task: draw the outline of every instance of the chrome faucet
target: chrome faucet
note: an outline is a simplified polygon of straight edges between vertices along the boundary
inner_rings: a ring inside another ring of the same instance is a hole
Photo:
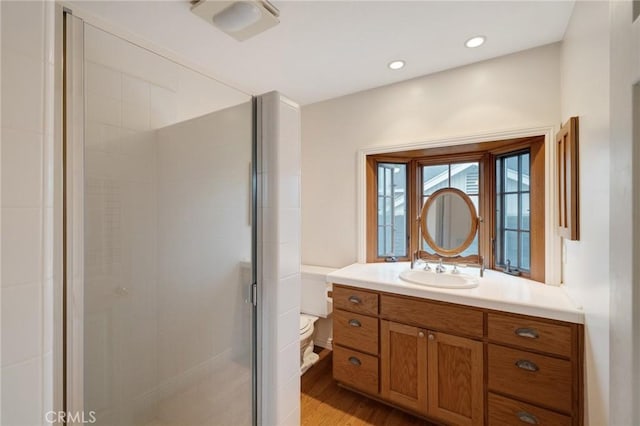
[[[440,258],[439,261],[438,265],[436,266],[435,271],[437,273],[444,273],[446,270],[442,262],[442,258]]]
[[[419,250],[416,250],[411,256],[411,264],[410,268],[413,269],[415,268],[417,263],[420,261],[424,262],[424,267],[422,268],[426,271],[430,271],[431,269],[428,262],[420,257],[419,254]]]

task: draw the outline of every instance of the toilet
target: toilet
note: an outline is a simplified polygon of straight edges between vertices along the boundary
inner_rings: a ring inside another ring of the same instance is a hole
[[[318,319],[317,316],[310,315],[301,313],[300,318],[300,338],[301,370],[301,374],[303,374],[313,365],[318,361],[319,355],[313,352],[314,346],[315,324]]]
[[[315,325],[320,318],[326,318],[332,313],[332,301],[327,297],[332,285],[327,283],[326,277],[328,273],[332,272],[336,269],[315,266],[301,265],[301,303],[300,326],[300,363],[301,374],[303,374],[313,365],[318,361],[319,356],[313,352],[316,329]]]

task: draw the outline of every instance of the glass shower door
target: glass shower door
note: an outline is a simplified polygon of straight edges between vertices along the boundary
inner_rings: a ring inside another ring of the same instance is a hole
[[[83,404],[85,412],[94,411],[97,425],[253,425],[254,401],[254,307],[250,300],[252,244],[252,181],[253,111],[251,97],[97,28],[84,23],[84,193]]]

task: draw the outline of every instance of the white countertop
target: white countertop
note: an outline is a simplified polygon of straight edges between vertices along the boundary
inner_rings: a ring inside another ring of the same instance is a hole
[[[409,262],[399,262],[397,263],[382,263],[354,264],[327,274],[327,282],[392,293],[508,312],[582,324],[584,320],[584,313],[568,296],[562,287],[547,285],[526,279],[491,270],[485,270],[484,278],[479,278],[479,268],[460,268],[461,272],[478,277],[479,281],[478,287],[470,289],[445,289],[412,284],[399,278],[401,272],[410,268]]]

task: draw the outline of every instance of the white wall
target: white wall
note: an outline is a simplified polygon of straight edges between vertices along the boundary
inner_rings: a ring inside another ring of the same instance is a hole
[[[638,116],[640,108],[640,99],[633,103],[633,85],[640,83],[640,20],[632,21],[634,4],[630,1],[612,1],[609,5],[610,29],[610,141],[610,221],[609,230],[611,291],[610,296],[610,412],[609,421],[611,425],[624,426],[637,423],[640,416],[640,369],[637,364],[640,357],[640,264],[639,260],[640,244],[640,165],[640,120]],[[635,1],[635,8],[640,7]]]
[[[562,45],[561,64],[561,103],[562,121],[566,122],[571,116],[579,116],[580,196],[580,241],[565,241],[566,259],[563,268],[564,282],[568,291],[577,303],[583,306],[585,312],[586,392],[586,424],[603,425],[608,423],[609,415],[609,266],[609,150],[609,31],[608,2],[582,2],[578,1],[575,5]]]
[[[55,280],[53,262],[53,131],[53,2],[27,2],[1,1],[1,45],[1,159],[2,174],[1,219],[2,270],[0,291],[1,307],[1,360],[0,379],[2,390],[0,423],[8,425],[28,425],[45,424],[44,414],[53,408],[53,335],[53,289]]]
[[[560,45],[554,44],[419,78],[306,106],[302,110],[302,183],[303,187],[302,206],[303,260],[305,264],[339,267],[355,262],[357,258],[356,154],[359,149],[371,147],[388,146],[455,136],[479,134],[507,130],[558,125],[560,113]]]

